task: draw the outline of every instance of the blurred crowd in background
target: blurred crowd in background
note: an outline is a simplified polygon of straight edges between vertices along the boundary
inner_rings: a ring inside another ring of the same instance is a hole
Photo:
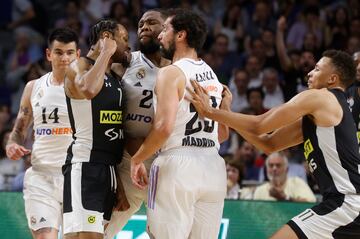
[[[232,111],[257,115],[285,102],[301,91],[307,89],[306,77],[325,49],[341,49],[352,55],[360,50],[360,2],[356,0],[285,0],[281,1],[269,0],[199,0],[195,1],[185,0],[126,0],[122,1],[114,0],[1,0],[0,9],[0,191],[22,191],[22,180],[24,172],[30,165],[30,156],[18,161],[8,160],[5,153],[5,145],[18,110],[21,95],[26,82],[37,78],[51,70],[45,56],[46,40],[48,32],[57,27],[70,27],[79,33],[82,55],[86,54],[89,47],[88,43],[89,27],[102,18],[113,18],[126,27],[129,32],[130,47],[133,51],[137,50],[137,23],[142,14],[149,9],[178,7],[189,8],[203,16],[208,26],[208,35],[201,56],[213,69],[222,83],[228,85],[233,95]],[[306,201],[320,200],[318,188],[310,173],[301,150],[302,145],[268,157],[233,131],[229,139],[221,145],[220,152],[227,162],[228,182],[228,199],[252,199]],[[31,131],[25,145],[31,148],[32,140]]]

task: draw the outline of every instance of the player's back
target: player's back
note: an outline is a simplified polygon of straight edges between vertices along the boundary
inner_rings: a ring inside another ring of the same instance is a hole
[[[165,151],[174,148],[190,147],[207,148],[215,147],[217,149],[219,148],[218,135],[218,123],[208,119],[200,119],[193,105],[188,101],[183,96],[179,103],[179,107],[176,118],[174,129],[172,133],[160,151]],[[210,96],[212,107],[219,108],[223,87],[219,82],[216,75],[210,67],[202,60],[197,61],[187,58],[183,58],[173,63],[173,65],[179,68],[184,73],[186,80],[186,86],[191,87],[190,80],[195,80],[204,88],[208,91]]]
[[[33,111],[34,125],[33,127],[35,139],[32,151],[32,163],[33,167],[46,167],[48,171],[50,168],[59,169],[61,168],[65,161],[67,148],[72,140],[71,135],[72,133],[69,120],[64,90],[63,85],[52,85],[52,72],[50,72],[35,81],[32,91],[31,98],[31,103]]]

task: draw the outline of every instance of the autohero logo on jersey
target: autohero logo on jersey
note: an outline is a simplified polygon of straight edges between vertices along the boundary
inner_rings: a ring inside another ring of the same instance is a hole
[[[115,111],[105,110],[101,110],[100,113],[100,124],[122,124],[122,111]]]
[[[37,136],[38,135],[68,135],[72,134],[72,129],[68,127],[56,127],[54,128],[37,128],[35,132]]]

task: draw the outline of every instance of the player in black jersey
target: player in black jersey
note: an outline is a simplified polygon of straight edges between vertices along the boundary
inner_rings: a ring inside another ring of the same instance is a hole
[[[323,202],[295,217],[274,234],[272,238],[309,238],[313,239],[334,238],[360,238],[360,158],[356,135],[356,127],[347,103],[345,89],[355,80],[355,66],[351,57],[346,53],[334,50],[324,51],[322,57],[308,75],[308,85],[310,89],[302,92],[295,96],[290,101],[263,114],[258,116],[247,115],[215,109],[209,106],[209,99],[205,91],[193,80],[194,91],[190,91],[192,96],[191,100],[200,115],[223,123],[236,130],[246,139],[268,154],[275,151],[279,151],[286,148],[303,143],[304,147],[304,154],[310,169],[316,179],[323,197]]]
[[[356,78],[356,80],[346,91],[348,98],[348,102],[351,108],[351,111],[356,124],[357,130],[357,132],[358,142],[360,146],[360,52],[356,52],[353,56],[354,61],[357,67]]]
[[[111,69],[112,62],[121,63],[126,67],[129,63],[128,31],[122,26],[111,20],[102,20],[93,26],[91,30],[90,43],[92,47],[87,56],[73,62],[67,72],[67,78],[65,82],[65,88],[66,98],[73,135],[73,141],[68,150],[66,161],[63,167],[64,181],[64,233],[66,238],[103,238],[104,226],[110,218],[118,188],[115,167],[121,160],[124,143],[123,120],[124,100],[123,91],[119,77]]]

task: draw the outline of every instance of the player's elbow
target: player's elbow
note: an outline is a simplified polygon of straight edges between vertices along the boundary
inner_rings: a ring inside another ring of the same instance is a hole
[[[159,136],[163,138],[169,138],[173,130],[173,127],[171,123],[167,121],[162,121],[154,124],[154,128]]]

